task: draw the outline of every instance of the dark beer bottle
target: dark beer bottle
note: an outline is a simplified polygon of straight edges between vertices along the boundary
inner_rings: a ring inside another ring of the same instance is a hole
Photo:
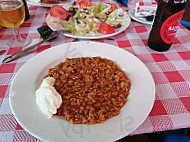
[[[172,40],[175,38],[175,34],[177,31],[179,23],[179,19],[180,20],[182,16],[184,11],[183,10],[185,6],[185,4],[187,0],[158,0],[158,5],[154,22],[151,30],[149,35],[148,44],[149,47],[154,50],[157,51],[161,52],[166,51],[170,48],[172,44]]]
[[[30,17],[29,11],[28,8],[26,1],[27,0],[22,0],[25,8],[25,21],[29,19]]]

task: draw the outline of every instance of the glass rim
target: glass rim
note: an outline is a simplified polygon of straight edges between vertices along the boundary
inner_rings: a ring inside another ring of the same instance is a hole
[[[10,11],[15,10],[19,8],[24,5],[23,1],[21,0],[4,0],[0,1],[0,3],[7,2],[20,2],[20,6],[19,4],[18,6],[13,8],[3,9],[0,8],[0,11]],[[0,7],[1,7],[1,6],[0,5]]]

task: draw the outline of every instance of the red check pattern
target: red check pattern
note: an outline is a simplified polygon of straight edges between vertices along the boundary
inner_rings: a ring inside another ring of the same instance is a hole
[[[113,37],[114,40],[103,39],[95,41],[113,44],[130,52],[142,60],[151,72],[156,84],[156,100],[153,108],[145,122],[136,130],[131,134],[137,134],[161,131],[190,127],[190,32],[182,28],[177,34],[177,37],[174,44],[169,51],[162,53],[156,52],[148,48],[147,41],[150,29],[150,26],[145,25],[132,21],[131,25],[122,33]],[[5,142],[39,142],[41,141],[32,136],[21,127],[16,121],[10,109],[9,102],[9,91],[11,82],[13,78],[22,65],[31,58],[44,50],[65,42],[71,42],[77,40],[66,37],[61,37],[57,39],[39,46],[36,51],[24,57],[7,64],[0,64],[0,141]],[[49,11],[48,8],[35,7],[33,6],[29,8],[30,12],[31,18],[23,24],[20,29],[21,33],[25,36],[30,36],[33,40],[33,44],[41,40],[41,38],[37,31],[37,28],[45,24],[45,18]],[[8,40],[12,37],[12,31],[8,29],[0,30],[0,49],[5,49],[7,50],[6,54],[0,56],[0,62],[6,57],[22,49],[9,48],[6,44]],[[144,0],[140,3],[146,5],[154,4],[154,2],[148,0]],[[129,7],[134,5],[136,1],[131,0],[129,3]],[[104,1],[106,0],[99,0]]]

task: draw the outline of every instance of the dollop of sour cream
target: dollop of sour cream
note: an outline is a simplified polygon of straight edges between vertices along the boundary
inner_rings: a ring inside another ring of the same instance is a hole
[[[61,106],[62,102],[62,98],[61,96],[56,90],[53,85],[54,85],[55,81],[56,80],[52,77],[47,77],[45,78],[44,78],[40,86],[35,93],[36,95],[36,103],[37,103],[39,107],[42,112],[43,113],[45,114],[50,118],[55,114],[57,113],[57,109]]]

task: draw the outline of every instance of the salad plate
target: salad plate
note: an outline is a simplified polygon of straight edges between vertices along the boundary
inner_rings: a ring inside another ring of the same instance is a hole
[[[67,0],[62,2],[56,3],[44,3],[39,0],[26,0],[27,4],[33,6],[47,7],[51,7],[55,5],[69,5],[75,1],[73,0]]]
[[[46,18],[47,25],[54,31],[59,30],[63,30],[65,29],[71,31],[71,33],[63,35],[74,38],[83,39],[98,39],[107,38],[118,34],[124,31],[130,25],[131,21],[130,17],[125,10],[124,10],[120,8],[119,7],[112,12],[108,14],[107,14],[110,7],[109,4],[103,3],[93,3],[93,5],[87,9],[85,7],[84,9],[79,7],[76,8],[72,6],[69,9],[77,9],[74,14],[70,14],[73,15],[69,17],[69,20],[62,20],[56,17],[56,18],[51,15],[51,9],[50,12]],[[107,27],[103,29],[108,29],[105,33],[99,32],[101,31],[100,24],[101,26],[103,22],[104,23],[108,24],[113,28],[111,29],[107,28]],[[114,32],[111,32],[112,31],[114,27]],[[69,10],[67,11],[70,12]]]
[[[153,106],[155,98],[155,84],[151,74],[145,65],[135,56],[129,52],[119,48],[116,46],[104,43],[86,41],[81,42],[73,42],[61,44],[55,47],[48,49],[32,58],[22,66],[14,78],[11,85],[9,99],[11,109],[15,118],[22,128],[34,136],[44,141],[59,142],[80,142],[108,142],[115,141],[128,135],[140,126],[148,116]],[[115,62],[128,76],[131,83],[131,87],[127,102],[121,110],[120,114],[100,124],[93,124],[89,125],[81,124],[72,124],[63,118],[56,117],[48,118],[41,112],[36,102],[36,97],[35,92],[41,83],[42,79],[47,73],[49,68],[53,67],[67,58],[75,58],[78,57],[99,57],[109,59]]]

